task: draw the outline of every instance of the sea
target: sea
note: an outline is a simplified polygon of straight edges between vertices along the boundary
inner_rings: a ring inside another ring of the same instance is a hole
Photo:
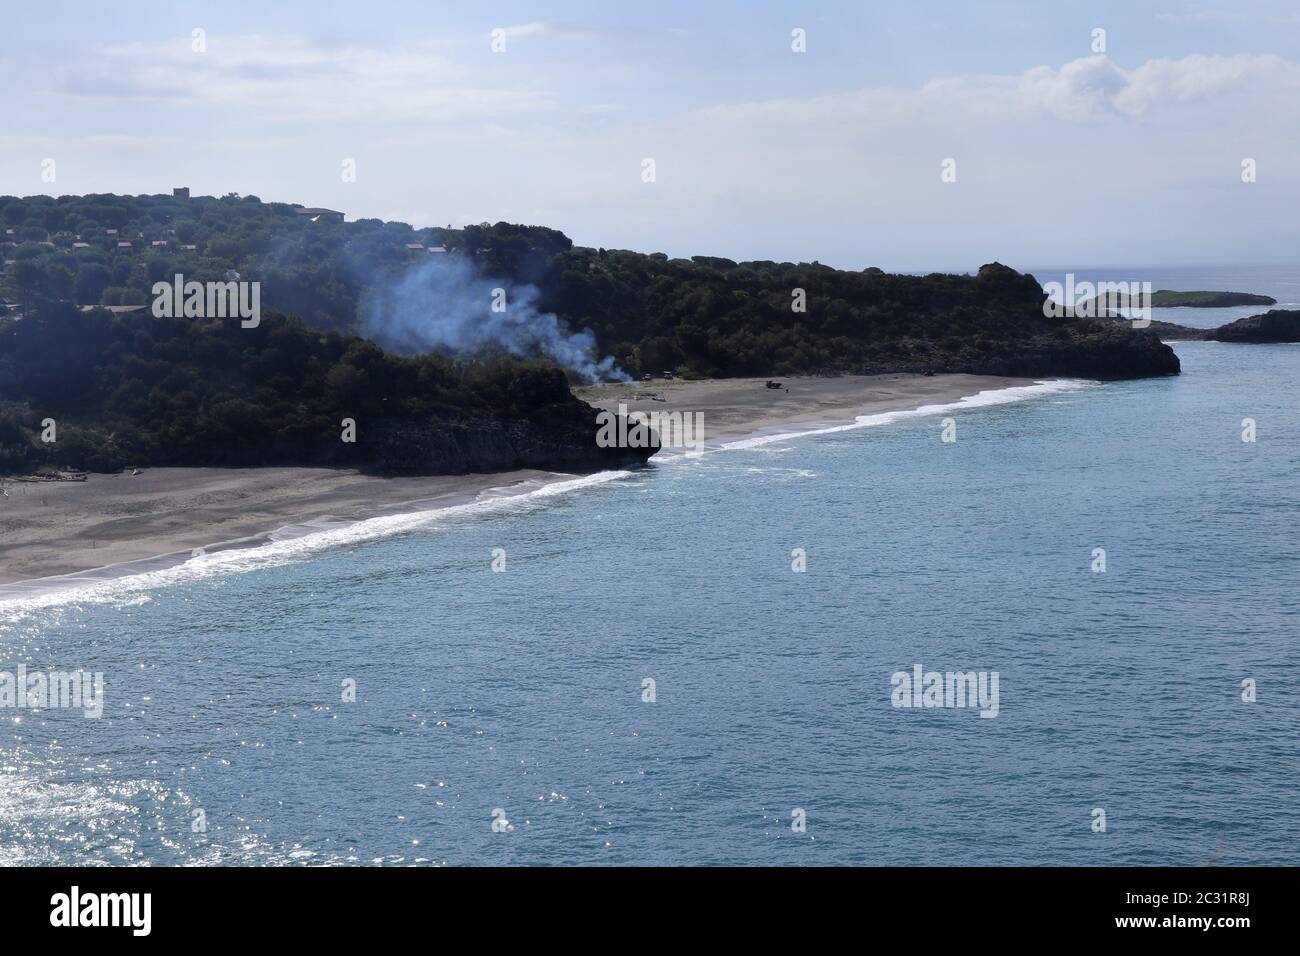
[[[206,554],[178,567],[0,603],[0,672],[102,674],[101,709],[0,704],[0,864],[489,865],[1297,865],[1300,853],[1300,346],[1177,342],[1181,376],[1112,383],[1053,381],[918,410],[739,441],[699,456],[673,456],[640,469],[577,478],[436,513],[392,516],[243,551]],[[1151,278],[1156,288],[1261,291],[1300,308],[1300,269],[1098,271],[1093,279]],[[1208,328],[1259,309],[1176,310],[1154,317]],[[945,693],[948,673],[968,675],[986,693],[980,701]]]

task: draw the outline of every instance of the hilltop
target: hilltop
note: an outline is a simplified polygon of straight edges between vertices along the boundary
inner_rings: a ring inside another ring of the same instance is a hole
[[[221,197],[125,196],[0,197],[6,270],[0,290],[16,313],[46,300],[109,306],[125,312],[148,304],[152,284],[179,273],[198,281],[218,281],[232,274],[260,282],[263,307],[299,317],[313,328],[367,336],[387,348],[410,352],[428,350],[393,324],[391,288],[417,269],[473,276],[525,296],[539,318],[577,339],[633,377],[670,371],[689,377],[939,371],[1028,376],[1084,376],[1103,379],[1177,373],[1178,359],[1154,334],[1095,320],[1044,317],[1042,287],[1032,278],[993,262],[974,275],[890,275],[876,268],[845,272],[814,262],[733,261],[711,256],[671,259],[664,254],[576,247],[568,237],[553,229],[504,223],[424,228],[373,219],[345,222],[342,212],[230,195]],[[526,357],[533,339],[526,335],[518,343],[493,339],[492,347]],[[420,322],[438,314],[439,297],[418,301]]]

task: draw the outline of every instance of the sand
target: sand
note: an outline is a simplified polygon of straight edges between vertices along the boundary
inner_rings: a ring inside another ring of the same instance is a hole
[[[199,468],[143,468],[139,474],[90,475],[85,481],[5,482],[8,497],[0,497],[0,584],[71,573],[254,537],[287,525],[332,518],[352,520],[463,503],[489,489],[553,477],[550,473],[524,470],[484,475],[382,478],[344,469],[278,467],[247,469]]]
[[[492,489],[531,490],[540,481],[561,480],[564,476],[538,470],[459,476],[382,478],[344,469],[302,468],[220,469],[216,468],[154,468],[137,474],[91,475],[84,481],[4,482],[8,497],[0,496],[0,599],[29,591],[13,584],[169,555],[178,563],[195,547],[256,545],[277,528],[329,518],[351,520],[465,503]],[[1032,380],[970,375],[886,375],[781,379],[788,390],[767,390],[762,379],[675,381],[593,386],[576,392],[593,405],[614,410],[623,402],[629,410],[701,412],[708,442],[783,428],[798,430],[811,424],[851,421],[854,416],[947,402],[985,390],[1032,384]],[[665,402],[651,401],[650,394],[664,396]]]
[[[959,374],[933,375],[892,374],[863,376],[778,378],[783,390],[767,389],[762,378],[694,381],[660,379],[623,385],[599,385],[575,390],[579,397],[595,406],[617,412],[620,402],[630,411],[661,412],[701,412],[706,441],[734,438],[769,429],[851,421],[854,417],[953,401],[979,392],[1034,384],[1034,379]],[[651,399],[651,394],[666,399],[662,402]]]

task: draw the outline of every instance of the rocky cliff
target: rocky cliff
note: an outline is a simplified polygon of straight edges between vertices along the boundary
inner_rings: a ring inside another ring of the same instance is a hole
[[[386,474],[459,474],[502,471],[523,468],[579,472],[600,470],[644,463],[658,450],[658,446],[642,448],[601,448],[595,442],[598,426],[595,409],[575,399],[571,406],[555,408],[553,417],[537,416],[523,420],[502,420],[482,417],[453,420],[381,420],[372,424],[357,445],[368,467]]]
[[[1147,331],[1166,341],[1191,340],[1205,340],[1244,343],[1285,343],[1300,342],[1300,310],[1272,310],[1267,313],[1246,317],[1213,329],[1198,329],[1163,321],[1152,321]],[[1104,319],[1117,326],[1129,327],[1130,322],[1126,319]]]
[[[1266,343],[1287,343],[1300,342],[1300,310],[1272,310],[1263,314],[1247,317],[1225,325],[1204,334],[1204,339],[1226,342]]]

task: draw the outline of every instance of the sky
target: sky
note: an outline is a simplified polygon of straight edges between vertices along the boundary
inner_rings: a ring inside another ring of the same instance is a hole
[[[427,226],[504,220],[558,228],[580,245],[907,271],[970,270],[995,259],[1013,266],[1179,266],[1296,263],[1300,171],[1300,6],[1293,2],[875,2],[634,2],[445,3],[414,0],[22,3],[0,0],[0,194],[157,193],[188,185],[195,195],[233,192]]]

